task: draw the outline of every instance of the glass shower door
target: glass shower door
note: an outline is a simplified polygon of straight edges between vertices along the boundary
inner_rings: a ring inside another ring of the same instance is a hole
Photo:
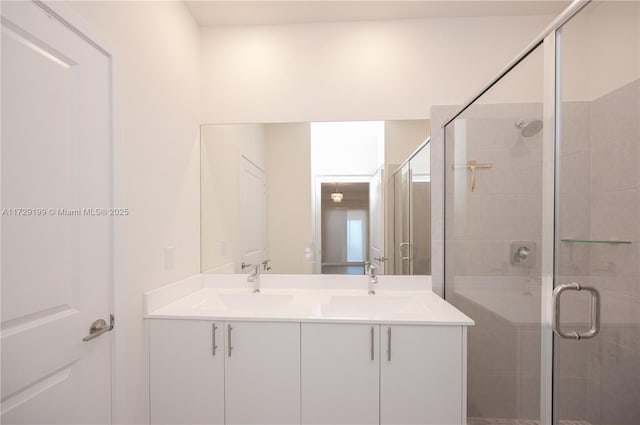
[[[542,141],[543,57],[542,48],[537,48],[513,69],[445,127],[445,298],[476,322],[468,331],[467,402],[468,425],[538,424],[541,417],[541,375],[541,338],[543,326],[541,307],[542,268],[541,263],[542,241],[542,209],[543,145]]]
[[[394,184],[394,274],[399,275],[431,275],[431,181],[430,158],[431,146],[428,140],[393,174]]]
[[[431,275],[431,190],[430,157],[430,144],[426,144],[409,160],[410,174],[410,232],[411,236],[410,241],[410,255],[411,259],[410,266],[412,275]]]
[[[555,305],[560,314],[554,338],[554,424],[601,425],[640,425],[640,148],[640,2],[593,2],[558,31],[559,95],[557,168],[555,258]]]
[[[410,172],[409,163],[405,163],[394,175],[394,273],[397,275],[407,275],[411,274],[411,257],[410,234]]]

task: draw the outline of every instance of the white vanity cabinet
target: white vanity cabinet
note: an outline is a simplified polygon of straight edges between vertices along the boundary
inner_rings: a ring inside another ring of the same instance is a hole
[[[380,364],[379,345],[379,325],[335,323],[331,324],[315,323],[302,323],[302,423],[307,424],[379,424],[379,368]]]
[[[454,326],[336,324],[302,323],[302,423],[306,425],[317,424],[431,424],[436,425],[463,424],[463,385],[463,327]]]
[[[151,425],[168,424],[300,424],[300,323],[284,322],[246,322],[191,320],[170,320],[158,319],[150,321],[150,421]]]
[[[144,316],[150,320],[150,387],[151,424],[254,425],[272,424],[285,425],[463,425],[466,419],[466,329],[474,322],[432,292],[418,289],[379,290],[375,295],[366,295],[366,287],[341,288],[349,278],[342,276],[339,289],[312,286],[263,288],[259,294],[250,293],[251,288],[205,287],[164,305],[167,298],[180,292],[172,285],[164,293],[150,293],[146,301],[156,308]],[[287,277],[280,277],[277,285],[286,285]],[[188,280],[182,290],[187,291],[193,283]]]
[[[447,425],[464,423],[464,390],[463,373],[465,360],[463,356],[465,334],[462,326],[386,325],[381,325],[380,410],[380,425],[413,424]]]
[[[150,424],[224,424],[224,361],[225,351],[223,335],[223,322],[218,322],[195,320],[170,320],[159,319],[150,321]]]
[[[224,321],[226,342],[225,361],[225,372],[226,424],[300,424],[300,323],[292,322],[230,322]]]

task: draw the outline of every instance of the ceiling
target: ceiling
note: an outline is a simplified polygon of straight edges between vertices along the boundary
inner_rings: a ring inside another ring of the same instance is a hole
[[[201,26],[275,25],[326,22],[392,20],[403,19],[504,16],[557,15],[569,5],[571,1],[555,0],[538,0],[530,1],[510,0],[486,1],[482,0],[414,1],[340,1],[336,0],[324,1],[306,1],[300,0],[278,1],[236,1],[185,1],[191,13]]]

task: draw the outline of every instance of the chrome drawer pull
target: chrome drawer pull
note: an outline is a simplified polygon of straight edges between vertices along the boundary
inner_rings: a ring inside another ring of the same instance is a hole
[[[231,357],[232,347],[232,337],[231,332],[232,334],[232,329],[231,325],[228,325],[228,357]]]
[[[370,329],[371,341],[370,351],[371,355],[371,360],[374,360],[374,329],[373,325]]]
[[[216,354],[216,349],[218,348],[216,342],[216,333],[217,327],[215,323],[213,324],[212,325],[212,355],[215,356]]]

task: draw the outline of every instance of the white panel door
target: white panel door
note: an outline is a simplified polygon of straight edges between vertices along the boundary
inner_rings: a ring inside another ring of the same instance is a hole
[[[300,323],[250,322],[225,322],[226,343],[225,372],[225,404],[226,424],[300,424]]]
[[[392,326],[382,325],[381,365],[380,423],[392,425],[406,424],[459,425],[463,423],[463,381],[462,328],[457,326]]]
[[[222,322],[191,320],[163,320],[155,319],[150,321],[150,424],[224,424],[224,331]]]
[[[243,156],[240,160],[240,203],[239,207],[240,219],[239,224],[240,246],[240,261],[246,264],[258,264],[266,259],[266,176],[264,170]]]
[[[109,322],[111,301],[112,261],[111,219],[107,215],[89,216],[81,208],[110,208],[111,201],[110,58],[33,2],[2,2],[2,159],[1,163],[2,201],[2,316],[2,360],[1,371],[2,423],[108,424],[111,420],[111,334],[107,333],[83,343],[92,322],[99,318]]]
[[[302,424],[379,424],[379,325],[302,323]]]
[[[369,260],[372,266],[376,267],[379,274],[385,274],[385,264],[386,260],[384,251],[385,243],[384,237],[385,233],[384,224],[384,204],[383,170],[381,167],[374,175],[369,184],[369,214],[370,220],[369,233]]]

